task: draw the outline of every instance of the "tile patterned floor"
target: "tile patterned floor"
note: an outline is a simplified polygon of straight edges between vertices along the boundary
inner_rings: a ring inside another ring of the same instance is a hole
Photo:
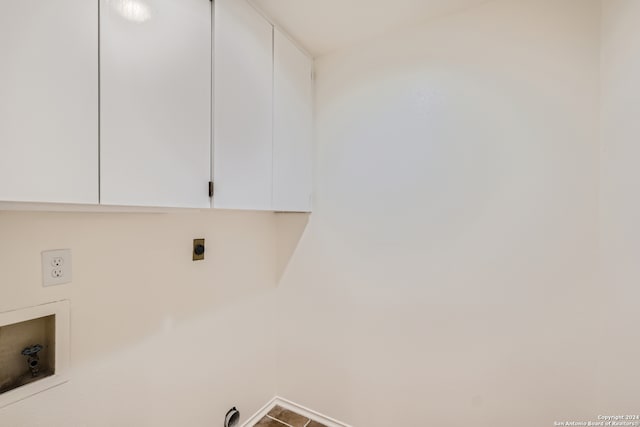
[[[278,406],[276,406],[262,419],[253,427],[327,427],[298,414]]]

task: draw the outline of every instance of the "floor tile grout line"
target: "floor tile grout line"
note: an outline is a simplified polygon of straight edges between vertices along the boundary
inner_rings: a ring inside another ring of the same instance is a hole
[[[275,418],[267,414],[267,417],[274,421],[275,421],[284,425],[288,427],[293,427],[293,426]]]
[[[302,427],[308,427],[309,423],[310,425],[311,419],[308,419],[308,420],[304,426]]]

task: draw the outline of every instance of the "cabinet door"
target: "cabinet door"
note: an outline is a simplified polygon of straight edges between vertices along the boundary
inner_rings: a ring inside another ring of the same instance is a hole
[[[0,12],[0,201],[77,203],[98,203],[98,35],[97,2],[82,0],[2,1]]]
[[[244,0],[215,0],[214,117],[214,208],[272,210],[273,71],[273,26]]]
[[[100,37],[101,123],[100,140],[101,188],[100,199],[102,204],[134,206],[189,207],[202,208],[211,206],[207,187],[211,176],[211,145],[211,4],[209,0],[101,0]]]
[[[312,73],[312,60],[303,52],[285,35],[276,29],[274,39],[274,137],[273,160],[273,210],[305,212],[311,211],[312,178],[313,98]]]

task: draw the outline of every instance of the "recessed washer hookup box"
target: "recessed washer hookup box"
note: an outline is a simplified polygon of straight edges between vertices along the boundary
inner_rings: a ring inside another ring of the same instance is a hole
[[[0,408],[65,382],[69,356],[69,301],[61,301],[52,303],[0,313]]]

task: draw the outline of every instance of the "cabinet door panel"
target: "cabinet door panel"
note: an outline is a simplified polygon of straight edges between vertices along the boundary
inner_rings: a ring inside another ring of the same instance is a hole
[[[25,202],[98,203],[98,11],[97,2],[82,0],[22,0],[1,2],[0,15],[0,200]]]
[[[100,52],[101,84],[101,203],[111,205],[210,208],[207,188],[211,174],[210,155],[211,143],[211,5],[209,0],[101,0]]]
[[[312,176],[312,125],[313,121],[312,112],[313,95],[312,80],[312,60],[282,33],[276,29],[274,38],[274,115],[273,186],[273,210],[278,211],[288,211],[307,212],[311,210]]]
[[[272,210],[273,70],[273,26],[244,0],[215,0],[214,115],[214,146],[213,167],[215,188],[214,208]]]

